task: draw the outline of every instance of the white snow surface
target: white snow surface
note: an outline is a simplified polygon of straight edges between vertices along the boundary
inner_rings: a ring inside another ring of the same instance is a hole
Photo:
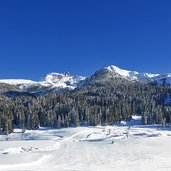
[[[23,133],[18,129],[13,133],[7,136],[3,135],[0,135],[0,170],[3,171],[29,171],[36,170],[45,171],[138,171],[170,171],[171,169],[171,128],[163,128],[159,126],[146,126],[140,125],[141,116],[134,116],[131,122],[123,122],[119,125],[107,126],[85,127],[71,128],[55,129],[41,128],[38,130],[29,130]]]
[[[1,78],[0,83],[10,84],[11,85],[15,85],[28,84],[35,84],[36,82],[31,80],[19,79],[2,79]]]

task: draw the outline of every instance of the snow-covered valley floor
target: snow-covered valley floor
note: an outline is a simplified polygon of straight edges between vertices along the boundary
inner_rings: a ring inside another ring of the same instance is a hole
[[[0,135],[0,171],[32,171],[30,170],[39,171],[171,171],[171,128],[163,128],[155,126],[145,126],[139,125],[138,118],[135,118],[133,122],[130,122],[130,128],[128,124],[122,123],[121,125],[115,126],[82,127],[76,128],[52,129],[42,128],[38,130],[31,131],[27,131],[21,134],[21,130],[17,130],[7,137],[3,135]]]

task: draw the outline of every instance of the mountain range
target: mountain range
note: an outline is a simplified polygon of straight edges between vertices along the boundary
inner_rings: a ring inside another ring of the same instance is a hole
[[[23,129],[36,129],[40,127],[54,127],[58,128],[85,125],[95,126],[98,125],[110,125],[119,123],[123,120],[128,121],[136,114],[141,115],[142,120],[142,124],[163,124],[166,126],[171,123],[171,74],[159,74],[139,73],[135,71],[130,71],[119,68],[113,65],[111,65],[97,71],[89,77],[73,76],[69,72],[62,73],[52,73],[48,74],[40,81],[22,80],[12,79],[0,80],[0,129],[1,127],[0,133],[10,134],[16,126]]]
[[[49,91],[53,91],[57,92],[73,90],[78,87],[86,85],[88,82],[97,81],[106,81],[112,78],[122,78],[127,80],[128,81],[132,82],[151,83],[159,85],[171,85],[171,73],[165,74],[158,74],[144,73],[140,73],[136,71],[132,71],[121,69],[113,65],[109,66],[101,69],[97,71],[92,75],[88,77],[78,76],[72,76],[69,72],[61,73],[51,73],[46,75],[42,81],[36,81],[20,79],[0,79],[0,83],[4,84],[11,85],[18,87],[21,91],[25,92],[34,93],[39,93]]]

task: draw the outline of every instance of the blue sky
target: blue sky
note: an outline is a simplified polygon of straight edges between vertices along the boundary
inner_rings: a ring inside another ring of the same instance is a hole
[[[6,0],[0,2],[0,78],[22,78],[39,80],[46,74],[50,72],[61,72],[68,71],[73,74],[82,75],[89,75],[98,69],[112,64],[125,69],[134,70],[141,72],[145,72],[162,73],[171,72],[171,0],[164,0],[102,0],[30,0],[26,1],[20,0]]]

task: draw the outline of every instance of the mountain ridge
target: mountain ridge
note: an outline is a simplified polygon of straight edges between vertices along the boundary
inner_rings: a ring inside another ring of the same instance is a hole
[[[160,79],[168,78],[171,79],[171,73],[161,74],[144,73],[140,73],[136,71],[132,71],[121,69],[113,65],[103,68],[106,69],[110,71],[111,72],[116,73],[123,77],[128,79],[129,80],[138,81],[147,83],[151,82],[156,81],[160,81]],[[171,80],[168,80],[169,85],[171,82]],[[161,82],[157,82],[159,83]]]
[[[24,79],[0,79],[0,83],[4,83],[6,84],[18,86],[20,89],[24,91],[35,92],[42,90],[48,90],[55,89],[59,91],[64,89],[73,90],[78,87],[78,86],[83,85],[88,81],[96,80],[98,79],[99,81],[102,80],[104,81],[110,78],[115,77],[120,77],[128,80],[129,81],[136,81],[144,83],[153,83],[161,85],[171,85],[171,73],[165,74],[158,74],[144,73],[140,73],[136,71],[131,71],[123,69],[120,68],[114,65],[110,65],[110,66],[105,67],[95,72],[95,73],[88,77],[78,76],[74,76],[69,73],[70,72],[61,73],[53,72],[46,75],[43,80],[39,81],[35,81]]]

